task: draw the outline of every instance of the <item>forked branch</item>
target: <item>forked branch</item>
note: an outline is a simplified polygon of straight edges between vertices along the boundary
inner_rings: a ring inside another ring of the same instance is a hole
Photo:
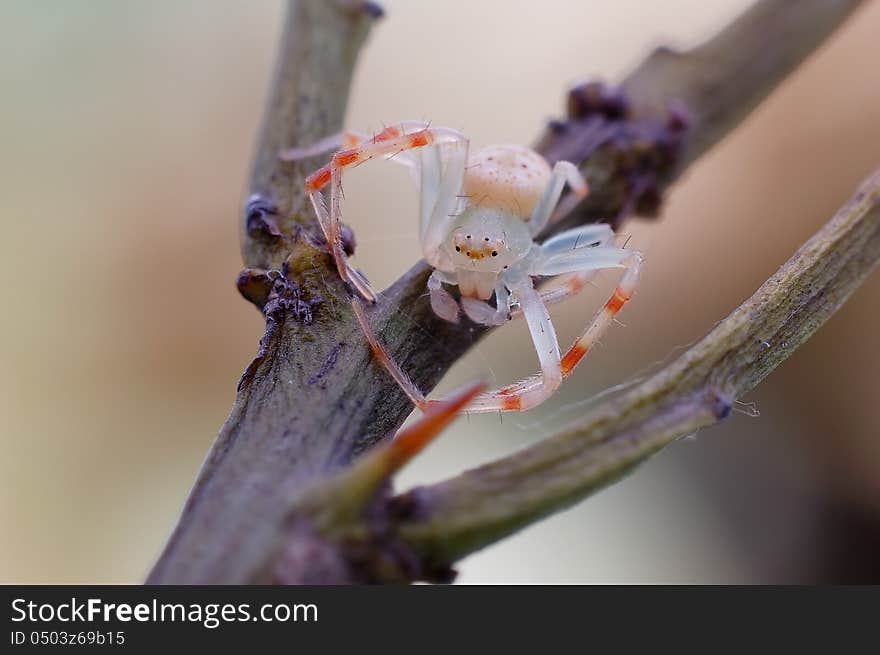
[[[505,460],[393,500],[380,493],[369,506],[370,521],[338,526],[331,535],[318,527],[302,493],[344,475],[357,455],[394,432],[411,411],[411,403],[373,361],[349,307],[347,294],[321,244],[302,187],[310,166],[281,162],[277,153],[339,131],[357,52],[377,11],[374,4],[356,0],[290,0],[276,77],[270,94],[242,224],[242,252],[246,267],[238,281],[240,291],[264,311],[267,327],[259,353],[242,377],[234,407],[205,462],[175,530],[148,581],[154,583],[342,582],[441,578],[454,559],[576,499],[681,434],[716,420],[730,401],[755,384],[839,306],[869,269],[877,248],[875,183],[749,302],[695,349],[629,394],[595,409],[584,425]],[[568,120],[553,123],[539,141],[538,149],[551,161],[566,158],[581,163],[593,193],[559,229],[585,222],[656,213],[663,192],[677,175],[732,129],[860,4],[860,0],[762,0],[717,36],[690,52],[656,51],[623,82],[624,99],[592,96],[599,87],[587,86],[570,96]],[[486,330],[471,324],[451,325],[434,316],[423,294],[429,269],[420,262],[386,291],[370,318],[393,356],[426,392]],[[750,310],[762,318],[752,325]],[[328,512],[335,495],[327,494]]]

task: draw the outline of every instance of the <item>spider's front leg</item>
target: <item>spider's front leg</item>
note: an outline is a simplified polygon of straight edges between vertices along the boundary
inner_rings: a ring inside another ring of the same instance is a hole
[[[583,249],[590,249],[609,246],[614,242],[615,234],[611,227],[606,224],[594,224],[571,229],[549,239],[543,243],[540,249],[541,257],[545,258],[553,254],[562,254]],[[554,287],[540,290],[541,299],[548,306],[565,300],[579,293],[597,272],[593,267],[559,275]],[[518,317],[522,312],[514,311],[512,317]]]
[[[360,295],[370,302],[375,302],[376,294],[365,279],[350,265],[342,247],[341,223],[342,177],[345,169],[378,157],[390,158],[408,151],[434,145],[438,146],[448,143],[455,143],[464,139],[458,132],[445,128],[431,128],[421,124],[409,122],[398,126],[387,128],[371,139],[362,141],[353,147],[336,152],[329,163],[306,178],[305,186],[310,198],[341,277],[352,284]],[[429,193],[443,188],[441,177],[443,172],[438,153],[433,157],[423,156],[415,166],[421,168],[421,180],[423,203],[427,184]],[[330,189],[329,211],[324,202],[323,189],[329,185]],[[425,166],[435,159],[437,166]],[[432,180],[436,174],[438,181]]]
[[[530,278],[526,277],[511,284],[511,290],[528,325],[529,330],[541,367],[540,373],[519,383],[480,394],[472,402],[467,411],[472,412],[518,411],[530,409],[542,403],[556,391],[562,382],[563,378],[560,350],[555,330],[548,311],[538,292],[534,288]]]
[[[565,243],[562,237],[571,236],[563,233],[555,244],[550,242],[543,246],[531,270],[532,275],[585,275],[607,268],[624,268],[625,272],[610,298],[596,314],[588,327],[565,354],[557,361],[559,350],[552,324],[540,295],[533,291],[537,302],[531,299],[524,282],[519,292],[521,309],[527,320],[542,368],[540,373],[498,390],[478,395],[468,410],[476,412],[525,410],[536,406],[548,398],[569,375],[612,323],[615,316],[631,298],[637,285],[643,258],[640,252],[610,247],[597,247],[573,249],[555,247]]]

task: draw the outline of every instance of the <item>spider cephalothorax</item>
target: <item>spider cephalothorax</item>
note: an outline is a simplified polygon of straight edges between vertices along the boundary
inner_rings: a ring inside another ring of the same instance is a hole
[[[541,366],[541,373],[503,388],[479,394],[467,411],[502,411],[530,409],[551,396],[630,298],[637,283],[642,258],[639,252],[613,247],[613,232],[608,225],[589,225],[571,229],[538,244],[533,239],[551,221],[564,214],[587,193],[587,184],[573,163],[560,161],[551,168],[541,155],[526,147],[511,145],[490,146],[469,157],[467,139],[455,129],[429,126],[419,122],[404,122],[369,138],[353,134],[331,137],[314,146],[283,153],[284,158],[300,159],[343,145],[349,146],[335,153],[329,163],[308,177],[305,184],[341,276],[371,303],[377,296],[364,277],[350,265],[342,246],[340,206],[342,173],[345,168],[380,156],[407,165],[420,191],[420,239],[425,259],[435,269],[427,282],[432,308],[442,319],[457,322],[462,311],[474,322],[495,326],[518,314],[525,316]],[[606,268],[622,268],[626,271],[614,292],[579,339],[563,357],[546,306],[578,292],[593,273]],[[388,354],[373,333],[358,300],[354,301],[355,312],[376,355],[418,406],[430,403]],[[535,277],[561,276],[562,285],[538,292],[533,283]],[[461,295],[460,305],[443,286],[457,286]],[[325,204],[323,189],[330,185],[329,210]],[[559,202],[566,183],[574,192]],[[495,306],[487,303],[495,295]]]

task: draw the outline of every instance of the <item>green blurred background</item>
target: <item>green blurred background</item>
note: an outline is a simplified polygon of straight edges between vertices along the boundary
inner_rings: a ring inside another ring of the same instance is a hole
[[[256,350],[263,319],[234,289],[238,255],[238,213],[284,8],[280,2],[83,0],[79,2],[5,1],[0,4],[0,144],[3,290],[0,323],[0,583],[140,582],[168,536],[204,455],[231,406],[236,380]],[[461,563],[461,582],[763,582],[880,581],[880,276],[875,275],[821,331],[747,400],[757,402],[761,417],[741,415],[669,449],[615,487]],[[660,222],[632,220],[623,229],[648,256],[641,291],[601,347],[553,399],[532,413],[463,419],[402,476],[401,486],[435,480],[517,448],[578,415],[586,399],[663,361],[704,333],[751,292],[838,208],[880,160],[879,2],[869,3],[732,135],[691,170],[669,195]],[[422,118],[461,129],[479,145],[531,142],[547,119],[560,115],[567,85],[586,75],[617,79],[658,43],[687,47],[706,37],[749,4],[746,0],[669,0],[665,2],[558,0],[537,3],[384,1],[388,16],[375,29],[358,66],[347,123],[365,131],[399,120]],[[414,191],[398,166],[361,167],[346,180],[346,220],[358,232],[358,263],[379,287],[390,282],[418,257]],[[482,375],[502,384],[535,368],[531,346],[522,324],[500,329],[455,367],[442,389]],[[554,311],[563,343],[573,336],[604,296],[596,289]]]

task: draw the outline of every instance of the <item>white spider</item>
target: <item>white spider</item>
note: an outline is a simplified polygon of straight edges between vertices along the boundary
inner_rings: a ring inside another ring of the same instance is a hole
[[[342,278],[350,282],[361,296],[372,303],[377,296],[363,276],[350,265],[342,247],[340,213],[343,169],[379,157],[407,165],[420,192],[420,239],[425,259],[434,269],[428,281],[431,305],[438,317],[457,323],[460,309],[477,324],[498,325],[521,313],[526,319],[541,367],[540,373],[503,388],[481,393],[466,410],[473,412],[529,410],[550,397],[605,330],[636,289],[642,258],[640,252],[613,247],[614,233],[608,225],[589,225],[565,231],[538,245],[534,239],[550,221],[566,213],[588,193],[587,184],[573,163],[560,160],[552,169],[543,157],[527,147],[511,145],[488,146],[469,158],[467,138],[457,130],[411,121],[390,127],[371,138],[351,133],[326,138],[313,146],[281,153],[285,160],[299,160],[342,146],[327,164],[308,177],[305,185]],[[626,269],[617,288],[583,334],[563,356],[546,305],[577,293],[595,271],[610,268]],[[358,300],[353,301],[355,312],[375,354],[416,405],[423,408],[430,403],[374,336]],[[543,292],[534,288],[533,277],[561,276],[563,284]],[[461,307],[443,286],[459,286]],[[575,192],[559,203],[566,182]],[[321,190],[330,184],[329,212]],[[495,307],[486,302],[495,294]]]

